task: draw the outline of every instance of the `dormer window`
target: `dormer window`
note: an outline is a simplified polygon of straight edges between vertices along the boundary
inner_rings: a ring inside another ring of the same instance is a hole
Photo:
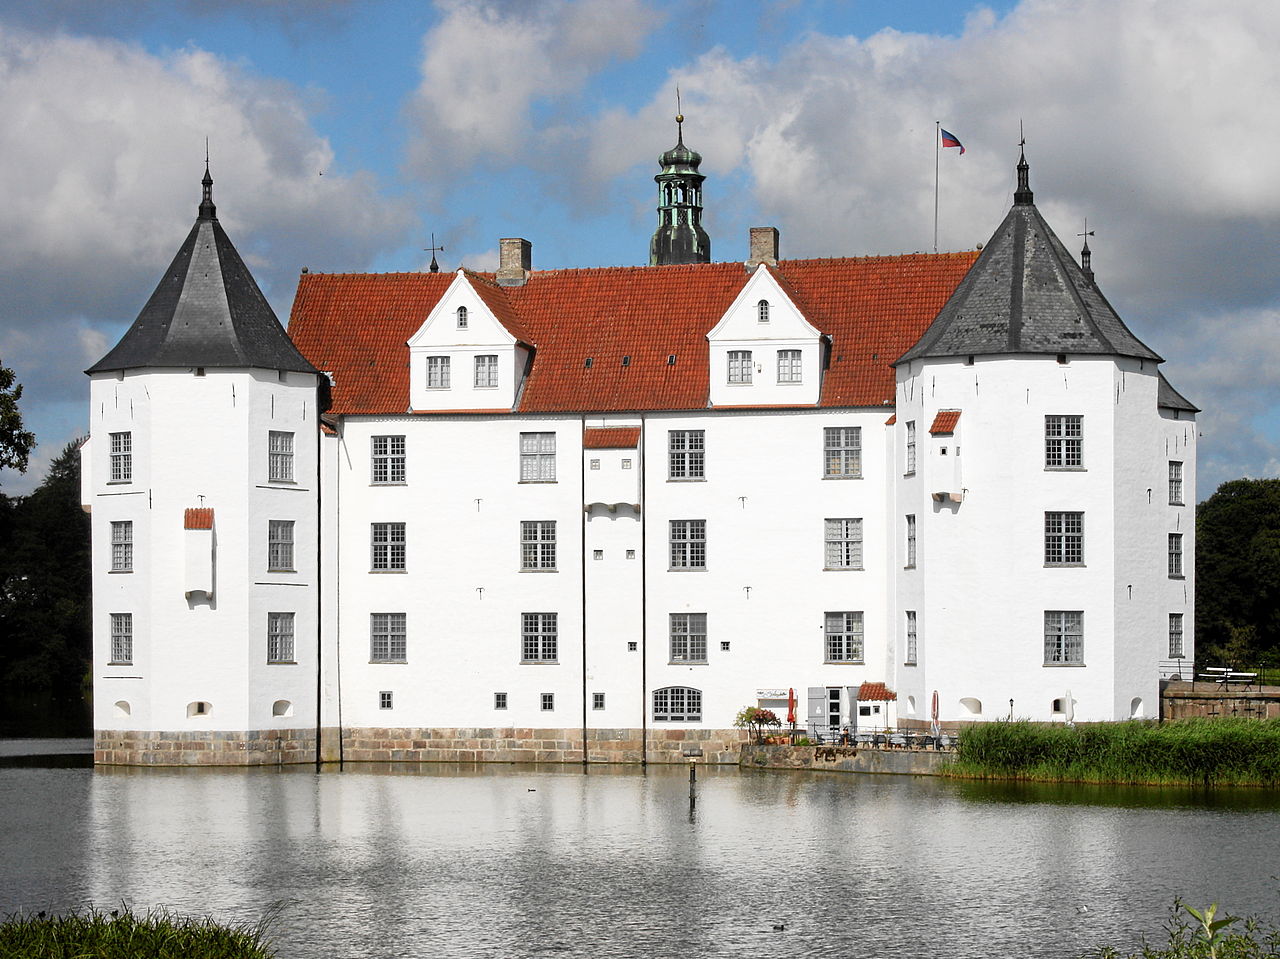
[[[777,354],[777,382],[781,384],[786,383],[802,383],[802,350],[779,350]]]
[[[458,306],[456,313],[456,324],[458,329],[468,329],[468,309],[464,306]]]
[[[757,303],[758,323],[768,323],[770,318],[770,305],[767,300],[762,299]]]
[[[428,356],[426,360],[426,385],[428,389],[450,389],[450,356]]]

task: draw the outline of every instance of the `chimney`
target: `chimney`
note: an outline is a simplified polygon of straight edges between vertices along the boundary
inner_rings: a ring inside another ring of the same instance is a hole
[[[773,227],[751,227],[749,231],[749,257],[745,265],[750,270],[761,263],[776,267],[779,251],[779,234],[777,229]]]
[[[526,283],[531,267],[531,242],[521,238],[501,238],[500,243],[500,263],[495,277],[499,286],[522,286]]]

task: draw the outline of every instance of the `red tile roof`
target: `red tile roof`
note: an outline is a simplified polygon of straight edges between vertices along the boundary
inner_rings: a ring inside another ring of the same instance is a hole
[[[632,449],[637,447],[640,434],[640,427],[622,427],[618,428],[589,428],[584,430],[583,439],[583,447],[589,449]]]
[[[962,412],[958,410],[939,410],[929,430],[931,435],[949,434],[953,433]]]
[[[884,426],[892,426],[896,424],[896,413],[888,418],[885,422]]]
[[[898,694],[888,689],[884,682],[863,682],[860,687],[857,698],[860,702],[866,701],[881,702],[896,701]]]
[[[708,331],[720,320],[749,277],[740,262],[653,267],[624,267],[533,272],[524,287],[497,287],[490,274],[467,273],[478,294],[512,334],[535,347],[534,361],[521,397],[518,412],[627,411],[701,409],[708,407]],[[893,403],[893,362],[917,341],[977,257],[975,252],[877,257],[781,261],[771,270],[810,322],[831,339],[830,365],[825,375],[819,406],[878,406]],[[319,369],[334,374],[332,413],[404,413],[408,408],[408,341],[453,280],[453,274],[302,274],[288,330],[301,352]]]
[[[214,512],[213,508],[187,508],[184,513],[184,528],[190,530],[209,530],[213,529]]]

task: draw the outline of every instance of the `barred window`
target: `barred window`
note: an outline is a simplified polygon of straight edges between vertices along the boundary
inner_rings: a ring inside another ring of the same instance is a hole
[[[1184,505],[1183,494],[1183,463],[1179,461],[1168,461],[1168,477],[1169,505]]]
[[[295,612],[268,612],[267,644],[267,663],[293,663],[295,658],[294,645]]]
[[[828,477],[861,477],[861,427],[826,427],[824,431],[824,475]]]
[[[372,436],[372,466],[371,481],[375,484],[403,484],[406,480],[406,439],[404,435]]]
[[[268,538],[268,570],[273,571],[294,571],[294,521],[278,520],[270,520]]]
[[[669,440],[669,479],[705,479],[705,434],[703,430],[670,430],[668,434]]]
[[[371,613],[371,662],[407,662],[407,626],[405,613]]]
[[[1182,548],[1183,534],[1171,532],[1168,536],[1168,577],[1183,577],[1183,557]]]
[[[1045,536],[1044,561],[1045,565],[1079,565],[1083,563],[1083,512],[1045,512]]]
[[[906,655],[904,661],[906,665],[916,665],[918,653],[917,612],[908,610],[906,614]]]
[[[779,350],[777,356],[777,383],[802,383],[802,354],[800,350]]]
[[[653,721],[658,722],[702,722],[702,691],[697,689],[677,686],[653,690]]]
[[[556,478],[556,434],[552,432],[521,432],[520,437],[520,482],[554,482]]]
[[[294,478],[294,433],[283,431],[269,431],[269,470],[268,481],[273,482],[292,482]]]
[[[670,565],[672,569],[702,569],[706,567],[706,520],[671,520],[670,525]]]
[[[859,611],[838,611],[825,613],[825,654],[827,662],[848,662],[859,663],[863,661],[863,613]]]
[[[431,389],[449,389],[451,385],[450,368],[450,356],[427,356],[426,361],[426,388]]]
[[[1050,469],[1080,468],[1083,464],[1082,447],[1083,417],[1079,415],[1045,415],[1045,468]]]
[[[825,522],[825,569],[863,569],[862,518],[826,518]]]
[[[752,351],[728,351],[728,383],[733,384],[750,384],[752,380]]]
[[[1182,658],[1184,654],[1183,613],[1169,613],[1169,658]]]
[[[556,570],[556,521],[521,521],[521,570]]]
[[[132,613],[111,613],[111,664],[125,665],[132,664],[133,642]]]
[[[670,617],[670,662],[701,663],[707,662],[707,615],[703,613],[672,613]]]
[[[111,449],[110,454],[110,481],[115,482],[130,482],[132,478],[132,443],[131,432],[112,432],[110,436]]]
[[[1045,611],[1044,645],[1044,660],[1046,665],[1061,664],[1083,664],[1083,611]]]
[[[402,522],[382,522],[371,524],[371,571],[398,571],[406,569],[406,524]]]
[[[905,469],[905,473],[910,474],[916,472],[916,425],[914,421],[908,421],[905,425],[905,456],[906,462]]]
[[[528,663],[545,662],[556,662],[558,657],[558,614],[553,612],[522,613],[522,662]]]
[[[133,567],[133,521],[112,521],[111,526],[112,537],[111,562],[111,570],[117,572],[131,571]]]
[[[474,359],[474,387],[478,389],[496,388],[499,384],[498,355],[477,355]]]
[[[917,553],[916,532],[916,515],[908,515],[905,517],[906,533],[906,567],[914,567],[916,564]]]

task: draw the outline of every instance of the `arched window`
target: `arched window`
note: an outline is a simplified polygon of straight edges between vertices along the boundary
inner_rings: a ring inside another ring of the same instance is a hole
[[[457,323],[457,329],[468,329],[468,309],[464,306],[459,306],[456,311]]]
[[[971,697],[965,697],[960,699],[961,706],[966,710],[967,714],[976,716],[982,714],[982,704],[979,699]]]
[[[758,323],[768,323],[770,318],[770,305],[767,300],[763,299],[757,303],[758,319]]]
[[[293,715],[293,706],[291,702],[286,700],[278,700],[273,703],[272,711],[272,715],[276,717],[289,717]]]
[[[114,714],[115,718],[123,718],[131,715],[131,704],[127,701],[121,700],[114,703]]]
[[[196,701],[188,704],[187,709],[187,717],[192,718],[208,715],[212,708],[210,703],[203,701]]]
[[[655,722],[702,722],[702,691],[697,689],[679,686],[656,689],[653,693],[653,718]]]

